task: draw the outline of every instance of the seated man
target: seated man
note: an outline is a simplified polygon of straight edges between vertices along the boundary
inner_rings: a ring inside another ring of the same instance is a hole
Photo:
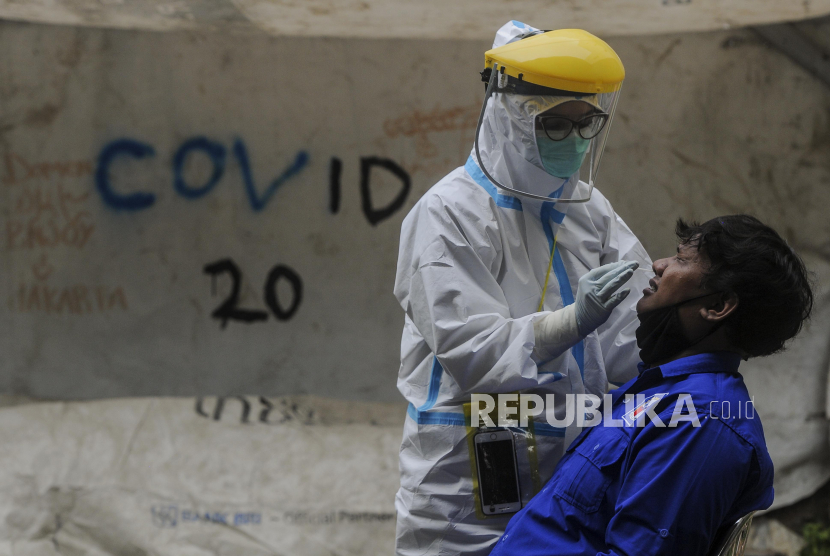
[[[610,423],[607,414],[598,426],[587,428],[571,444],[547,485],[511,520],[491,556],[628,555],[706,555],[718,530],[752,511],[769,507],[773,500],[773,467],[766,447],[762,427],[738,369],[741,360],[782,351],[785,342],[796,335],[812,309],[812,292],[803,262],[776,232],[753,217],[742,215],[715,218],[701,225],[677,221],[678,255],[653,262],[655,276],[636,307],[640,324],[636,334],[642,362],[639,376],[613,392]],[[638,405],[624,399],[633,394]]]

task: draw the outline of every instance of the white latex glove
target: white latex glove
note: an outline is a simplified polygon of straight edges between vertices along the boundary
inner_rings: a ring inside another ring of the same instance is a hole
[[[577,292],[575,300],[575,315],[579,333],[583,338],[607,321],[613,309],[629,295],[631,289],[626,289],[616,293],[619,288],[632,277],[639,264],[635,261],[620,261],[613,263],[607,264],[588,272],[579,279]]]
[[[541,319],[534,321],[535,344],[534,355],[541,361],[546,361],[557,357],[578,343],[582,338],[579,333],[575,316],[575,308],[573,304],[556,311],[547,314]]]

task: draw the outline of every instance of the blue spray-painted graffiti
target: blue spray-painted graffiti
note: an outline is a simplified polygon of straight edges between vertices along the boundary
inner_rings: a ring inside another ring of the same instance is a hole
[[[297,154],[293,163],[279,176],[274,180],[261,196],[257,193],[254,183],[246,149],[244,144],[241,140],[237,139],[234,144],[234,153],[238,160],[244,180],[246,190],[250,204],[255,211],[261,211],[278,188],[301,171],[308,163],[309,156],[306,152],[301,150]]]
[[[185,198],[196,199],[205,195],[216,185],[224,173],[226,150],[222,144],[211,141],[205,137],[195,137],[185,142],[178,150],[173,159],[174,189]],[[210,159],[213,166],[213,172],[209,180],[203,185],[199,187],[192,187],[185,182],[183,175],[184,166],[189,152],[201,149]]]
[[[155,154],[153,146],[130,139],[119,139],[108,144],[100,151],[95,176],[96,188],[105,204],[115,209],[134,211],[148,208],[155,203],[155,194],[146,192],[136,192],[128,194],[121,194],[112,189],[108,175],[110,166],[114,160],[120,156],[127,155],[141,159]]]
[[[182,197],[193,200],[200,198],[209,193],[219,182],[224,174],[226,154],[226,149],[222,144],[201,136],[186,140],[177,150],[173,158],[173,189]],[[151,145],[130,138],[122,138],[108,143],[99,154],[95,176],[96,188],[105,204],[113,209],[129,211],[136,211],[150,208],[156,201],[155,194],[144,191],[133,192],[128,194],[117,192],[112,186],[110,175],[111,166],[116,159],[122,156],[131,156],[139,159],[155,155],[155,151]],[[298,151],[292,163],[260,194],[255,187],[246,146],[241,139],[235,139],[233,146],[233,152],[239,164],[248,200],[253,210],[258,212],[263,210],[278,189],[288,181],[299,174],[309,163],[309,154],[303,150]],[[188,155],[195,151],[200,151],[206,154],[212,163],[213,169],[212,175],[204,184],[195,186],[187,183],[184,177],[184,168]]]

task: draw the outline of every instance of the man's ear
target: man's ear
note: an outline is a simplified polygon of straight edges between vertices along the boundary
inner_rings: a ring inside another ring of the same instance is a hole
[[[713,322],[721,321],[730,315],[737,309],[739,302],[737,295],[732,292],[723,293],[707,307],[700,308],[700,316],[706,320]]]

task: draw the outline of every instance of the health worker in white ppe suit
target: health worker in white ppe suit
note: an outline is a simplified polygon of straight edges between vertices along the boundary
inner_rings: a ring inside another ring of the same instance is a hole
[[[482,503],[469,415],[464,408],[474,394],[522,393],[555,394],[555,416],[566,417],[565,394],[605,394],[609,381],[621,383],[636,375],[639,361],[635,335],[637,293],[647,286],[651,262],[642,245],[593,184],[624,75],[621,60],[607,44],[585,31],[571,30],[544,32],[513,21],[499,30],[493,49],[485,53],[484,79],[488,84],[474,148],[466,164],[443,178],[422,197],[403,221],[394,294],[405,311],[398,388],[410,403],[400,451],[401,486],[396,496],[397,524],[396,553],[402,555],[488,554],[512,515]],[[525,427],[511,427],[515,460],[511,459],[523,504],[549,479],[567,444],[578,434],[578,426],[555,427],[540,414]]]

